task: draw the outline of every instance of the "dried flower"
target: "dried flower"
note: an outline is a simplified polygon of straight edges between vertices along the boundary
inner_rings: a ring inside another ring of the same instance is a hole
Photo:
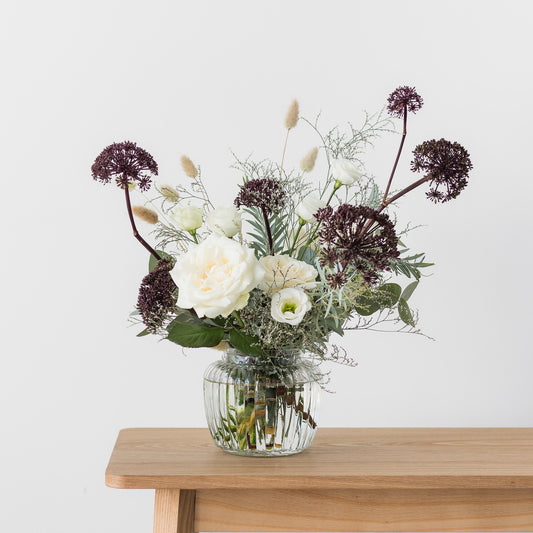
[[[168,185],[161,185],[160,190],[161,194],[167,199],[173,202],[177,202],[179,199],[179,193],[172,187]]]
[[[305,172],[311,172],[315,165],[318,153],[318,147],[312,148],[300,162],[300,168]]]
[[[140,189],[144,191],[149,189],[151,184],[151,174],[158,175],[158,165],[149,153],[132,142],[127,141],[119,143],[115,143],[105,148],[96,159],[91,168],[92,178],[105,184],[110,182],[114,176],[118,186],[124,189],[132,182],[137,182]]]
[[[248,181],[241,186],[240,191],[234,203],[238,209],[243,205],[247,207],[257,207],[269,214],[277,211],[284,205],[285,194],[279,181],[273,179],[266,178],[262,179],[253,179]]]
[[[231,346],[229,342],[226,340],[221,340],[220,343],[215,346],[212,347],[212,348],[220,351],[224,351],[228,350]]]
[[[322,264],[331,266],[334,270],[329,279],[330,284],[337,287],[343,285],[346,281],[346,270],[351,266],[361,273],[366,282],[370,284],[377,282],[379,271],[390,270],[389,260],[400,256],[397,247],[398,241],[393,224],[387,215],[366,206],[355,206],[347,204],[342,204],[335,210],[330,206],[319,210],[316,215],[317,220],[322,224],[318,233],[324,253]]]
[[[414,87],[400,86],[388,96],[388,104],[387,109],[390,115],[402,118],[404,113],[404,108],[409,112],[415,113],[423,106],[423,99],[416,91]]]
[[[294,100],[291,104],[287,112],[285,120],[285,127],[289,130],[295,127],[298,121],[299,113],[299,105],[297,100]]]
[[[467,184],[468,173],[473,168],[468,151],[457,142],[451,142],[444,139],[437,140],[433,139],[418,145],[413,152],[414,158],[411,163],[411,170],[415,172],[424,172],[431,184],[430,191],[425,195],[434,202],[445,202],[457,197]],[[438,190],[444,188],[445,190]]]
[[[151,273],[143,278],[139,292],[137,305],[137,309],[141,315],[143,322],[151,332],[156,332],[157,328],[161,326],[169,313],[175,309],[176,303],[176,299],[173,294],[177,287],[171,278],[170,271],[173,267],[173,261],[166,259],[161,259]]]
[[[140,219],[150,224],[156,224],[158,221],[158,214],[153,210],[144,206],[133,206],[132,209],[133,214]]]
[[[192,179],[195,179],[198,175],[198,170],[190,158],[185,155],[184,154],[181,158],[181,164],[184,171],[186,175]]]

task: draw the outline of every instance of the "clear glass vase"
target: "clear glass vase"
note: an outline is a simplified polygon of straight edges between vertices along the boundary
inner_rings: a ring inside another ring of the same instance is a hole
[[[246,356],[234,349],[228,349],[222,359],[210,365],[204,375],[204,400],[206,416],[209,428],[216,445],[230,453],[249,456],[275,456],[296,454],[309,447],[316,433],[320,388],[313,365],[302,358],[300,353],[283,351],[277,358],[276,369],[282,367],[283,371],[274,373],[259,367],[253,357]]]

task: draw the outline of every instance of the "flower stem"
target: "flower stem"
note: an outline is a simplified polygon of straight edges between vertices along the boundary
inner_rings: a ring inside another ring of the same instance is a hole
[[[161,256],[140,236],[136,227],[133,215],[131,206],[131,202],[129,192],[129,188],[124,186],[126,201],[127,209],[134,236],[158,261],[161,260]]]
[[[305,221],[302,221],[300,218],[299,225],[299,226],[295,235],[293,243],[289,251],[289,256],[291,256],[293,252],[295,247],[298,240],[299,235],[303,226],[305,223]]]
[[[274,249],[272,235],[267,213],[265,208],[263,206],[261,209],[263,216],[265,224],[265,228],[267,233],[268,243],[269,245],[270,255],[274,255]]]
[[[282,173],[284,161],[288,140],[290,129],[287,129],[287,134],[285,140],[282,156],[280,168],[280,181],[282,178]]]
[[[234,310],[232,314],[234,315],[237,320],[237,321],[241,328],[244,328],[244,323],[238,311],[236,310]]]
[[[403,189],[395,195],[389,200],[382,204],[377,210],[378,214],[380,212],[391,203],[392,203],[401,197],[415,188],[430,180],[432,176],[427,176],[422,178],[421,178]]]
[[[407,125],[407,104],[404,104],[403,115],[403,130],[402,137],[399,148],[393,167],[382,201],[382,205],[385,206],[391,202],[387,202],[387,197],[399,160],[403,147],[407,132],[406,123]]]

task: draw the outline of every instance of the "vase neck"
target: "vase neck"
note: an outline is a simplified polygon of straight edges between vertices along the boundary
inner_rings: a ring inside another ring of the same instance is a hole
[[[229,363],[243,365],[256,365],[257,359],[253,356],[247,355],[233,348],[230,348],[225,351],[225,358]],[[301,352],[298,350],[281,350],[274,356],[278,364],[287,366],[294,365],[296,361],[300,358]]]

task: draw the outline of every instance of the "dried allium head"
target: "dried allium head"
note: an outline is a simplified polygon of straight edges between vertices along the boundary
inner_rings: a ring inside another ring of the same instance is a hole
[[[104,183],[109,183],[114,177],[118,186],[124,189],[134,182],[138,184],[140,189],[144,191],[150,188],[152,174],[157,176],[158,172],[158,165],[149,153],[132,142],[127,141],[119,143],[115,143],[105,148],[97,158],[91,168],[93,179]]]
[[[248,181],[241,186],[240,191],[234,202],[235,206],[239,209],[243,205],[247,207],[257,207],[269,214],[276,212],[283,206],[286,195],[279,181],[278,180],[265,178],[266,179],[253,179]]]
[[[132,212],[135,216],[144,221],[150,224],[156,224],[158,221],[158,214],[153,210],[144,206],[132,206]]]
[[[195,179],[198,175],[198,170],[197,168],[189,157],[185,155],[184,154],[181,158],[181,164],[184,171],[186,175],[192,179]]]
[[[171,278],[170,271],[173,267],[173,261],[166,259],[161,259],[156,266],[148,275],[143,278],[139,291],[137,306],[138,311],[141,315],[143,322],[151,332],[155,332],[157,328],[162,326],[168,314],[174,310],[176,305],[176,299],[173,294],[177,287]]]
[[[311,149],[301,161],[300,165],[301,169],[305,172],[311,172],[315,165],[318,153],[318,146]]]
[[[430,191],[425,195],[434,202],[445,202],[457,197],[467,184],[468,173],[473,168],[468,151],[457,142],[451,142],[444,139],[437,140],[433,139],[418,145],[413,152],[414,157],[411,163],[411,170],[415,172],[423,172],[430,182],[431,186]]]
[[[179,199],[179,193],[172,187],[168,185],[161,185],[160,190],[161,194],[167,199],[172,202],[177,202]]]
[[[329,281],[332,285],[337,287],[346,282],[345,272],[351,267],[360,272],[367,283],[371,284],[376,282],[380,271],[390,270],[390,260],[399,256],[397,247],[398,241],[393,224],[387,215],[366,206],[355,206],[347,204],[342,204],[335,210],[330,206],[320,209],[315,216],[321,224],[318,234],[324,254],[322,263],[333,268]]]
[[[285,120],[285,127],[289,130],[295,127],[298,121],[299,115],[299,105],[297,100],[294,100],[291,104],[287,112]]]
[[[423,101],[422,96],[418,95],[414,87],[400,86],[388,96],[388,104],[387,108],[390,115],[402,118],[404,113],[404,108],[409,112],[415,113],[423,106]]]

